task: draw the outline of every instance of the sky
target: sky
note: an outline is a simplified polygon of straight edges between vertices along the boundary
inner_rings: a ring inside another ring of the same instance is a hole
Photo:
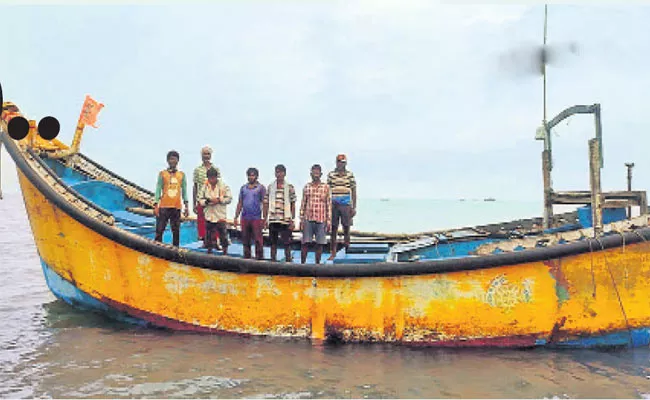
[[[0,5],[0,78],[6,100],[15,102],[31,120],[53,115],[62,123],[59,139],[69,145],[86,94],[106,105],[98,117],[99,129],[87,128],[81,146],[83,153],[132,181],[153,190],[158,171],[166,167],[165,155],[171,148],[180,152],[180,168],[189,174],[200,162],[200,148],[209,144],[214,150],[213,160],[233,191],[245,183],[247,167],[258,167],[262,184],[271,183],[276,163],[287,165],[287,179],[299,189],[308,181],[311,164],[320,163],[326,172],[333,169],[337,153],[348,154],[348,167],[356,176],[360,198],[485,198],[542,201],[541,142],[533,138],[543,116],[542,76],[526,72],[525,52],[542,43],[544,4],[512,5],[454,5],[423,1],[241,1],[128,5]],[[548,69],[548,119],[573,104],[602,104],[604,167],[602,174],[602,190],[625,190],[627,162],[635,162],[633,188],[647,190],[650,182],[650,121],[646,117],[650,96],[649,50],[650,38],[650,5],[578,5],[550,4],[548,11],[548,45],[559,49],[576,42],[578,54],[567,53]],[[593,116],[580,114],[562,123],[553,132],[553,187],[557,190],[589,190],[587,141],[594,136]],[[2,188],[5,193],[18,192],[15,168],[4,150],[2,156]]]

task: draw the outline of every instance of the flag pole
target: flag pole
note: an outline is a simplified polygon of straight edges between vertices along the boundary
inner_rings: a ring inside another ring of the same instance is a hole
[[[88,107],[89,96],[87,95],[83,104],[82,109],[80,113],[77,125],[71,146],[72,152],[76,154],[79,150],[82,137],[84,132],[85,126],[85,113],[87,112],[86,108]]]
[[[76,153],[79,151],[81,139],[84,131],[85,125],[82,121],[82,117],[80,115],[77,125],[71,146],[72,152],[72,153]]]
[[[95,123],[97,115],[104,105],[95,101],[87,94],[80,113],[80,114],[71,146],[69,149],[57,151],[50,155],[50,158],[63,158],[79,152],[80,145],[86,124],[96,128]]]

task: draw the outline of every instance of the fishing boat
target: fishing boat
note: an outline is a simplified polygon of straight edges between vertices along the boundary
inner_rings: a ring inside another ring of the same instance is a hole
[[[294,337],[316,341],[383,342],[437,346],[557,347],[642,346],[650,345],[650,230],[644,192],[600,193],[596,185],[591,192],[559,193],[548,191],[551,204],[588,204],[575,212],[506,223],[415,234],[390,234],[355,232],[351,247],[339,250],[333,261],[323,264],[243,259],[238,255],[238,230],[231,229],[231,255],[207,254],[196,239],[195,220],[188,218],[182,222],[180,247],[171,246],[168,231],[162,243],[154,241],[153,193],[124,178],[79,151],[83,123],[79,125],[71,147],[42,133],[32,120],[27,136],[17,141],[8,135],[8,121],[24,117],[16,105],[4,102],[0,134],[0,140],[17,167],[20,188],[47,284],[57,297],[77,307],[106,314],[117,319],[141,325],[189,331]],[[639,207],[640,215],[633,218],[619,211],[630,205]]]
[[[312,257],[304,264],[284,260],[268,261],[269,251],[265,245],[265,260],[243,259],[239,231],[231,226],[228,256],[208,253],[196,239],[196,220],[187,217],[181,224],[180,246],[172,246],[168,230],[160,243],[155,240],[154,193],[112,172],[108,163],[95,161],[79,150],[83,131],[102,106],[87,97],[70,147],[56,139],[58,120],[28,120],[14,103],[3,102],[0,86],[0,141],[16,165],[21,192],[47,286],[59,298],[76,307],[138,325],[197,332],[302,338],[316,342],[378,342],[445,347],[577,348],[602,347],[634,347],[650,345],[650,231],[646,191],[628,191],[602,192],[599,177],[603,164],[600,104],[572,106],[550,120],[546,119],[545,46],[539,52],[544,80],[544,119],[535,137],[544,143],[541,159],[544,188],[543,216],[495,224],[419,233],[354,232],[350,247],[338,249],[333,260],[317,265]],[[597,134],[589,140],[590,190],[561,192],[552,189],[551,129],[574,114],[593,114]],[[561,204],[579,207],[576,211],[556,215],[552,206]],[[296,261],[300,234],[295,232],[293,246]]]

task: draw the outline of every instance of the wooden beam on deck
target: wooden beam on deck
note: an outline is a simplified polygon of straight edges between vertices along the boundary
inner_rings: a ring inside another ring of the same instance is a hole
[[[590,204],[591,202],[591,191],[563,191],[561,192],[555,192],[551,195],[552,203],[557,204],[571,205]],[[609,192],[602,192],[602,197],[604,201],[612,200],[613,201],[625,201],[633,205],[640,206],[647,206],[646,193],[645,191],[613,191]]]

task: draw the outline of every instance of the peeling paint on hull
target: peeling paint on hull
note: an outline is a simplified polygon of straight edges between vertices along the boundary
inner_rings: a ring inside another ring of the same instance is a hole
[[[102,302],[81,291],[59,276],[42,261],[43,271],[50,290],[59,298],[80,309],[104,313],[114,319],[136,325],[156,327],[182,331],[227,335],[246,335],[188,324],[162,317],[106,299]],[[559,348],[628,347],[640,347],[650,345],[650,328],[643,328],[627,332],[617,332],[602,336],[578,338],[550,344],[550,347]],[[455,348],[482,347],[507,348],[531,348],[546,345],[546,341],[533,336],[521,336],[517,337],[479,338],[448,341],[415,341],[402,343],[405,345],[417,347]]]

